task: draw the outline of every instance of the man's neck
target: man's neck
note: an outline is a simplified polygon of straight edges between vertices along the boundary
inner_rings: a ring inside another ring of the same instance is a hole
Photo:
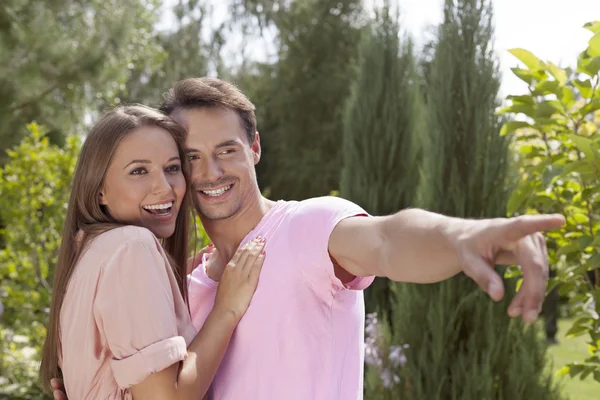
[[[219,253],[220,257],[225,263],[230,260],[242,241],[247,235],[251,231],[255,228],[270,209],[274,206],[275,202],[265,198],[258,193],[255,199],[251,200],[235,215],[229,218],[218,220],[211,220],[201,217],[204,229]]]

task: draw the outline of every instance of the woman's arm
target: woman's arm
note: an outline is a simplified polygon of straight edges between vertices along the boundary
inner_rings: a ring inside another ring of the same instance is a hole
[[[247,309],[256,288],[264,257],[263,247],[264,241],[254,240],[239,250],[226,267],[220,281],[214,308],[196,337],[188,348],[187,358],[181,363],[174,364],[167,368],[151,375],[141,382],[131,387],[134,399],[197,399],[206,395],[227,348],[233,332],[239,321]]]

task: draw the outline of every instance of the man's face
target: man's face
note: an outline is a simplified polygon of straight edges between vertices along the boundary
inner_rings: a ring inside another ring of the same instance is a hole
[[[258,135],[250,147],[239,116],[234,110],[219,108],[194,108],[177,110],[171,116],[188,130],[188,135],[186,145],[192,168],[192,179],[198,212],[206,218],[215,220],[228,218],[236,214],[243,209],[245,203],[252,199],[259,191],[254,167],[260,159],[260,147]]]

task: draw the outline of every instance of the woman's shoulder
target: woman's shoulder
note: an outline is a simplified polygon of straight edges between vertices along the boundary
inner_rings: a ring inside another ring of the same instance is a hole
[[[81,262],[103,265],[125,254],[138,253],[147,253],[152,254],[159,259],[164,256],[157,238],[151,231],[146,228],[131,225],[127,225],[111,229],[99,234],[90,241],[82,256]]]
[[[92,247],[100,248],[107,250],[111,248],[116,249],[124,246],[137,245],[139,244],[147,246],[151,248],[156,248],[158,244],[158,241],[156,237],[149,229],[142,227],[131,225],[127,225],[111,229],[98,235],[92,242]]]

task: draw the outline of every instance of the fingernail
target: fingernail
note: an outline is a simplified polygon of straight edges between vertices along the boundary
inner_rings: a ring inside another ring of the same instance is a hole
[[[488,287],[488,294],[495,300],[500,300],[502,295],[502,288],[497,282],[491,281]]]
[[[535,322],[538,316],[538,312],[534,310],[530,310],[526,312],[524,318],[525,320],[531,323]]]
[[[263,251],[261,251],[260,255],[263,256],[266,254],[264,249]]]
[[[522,310],[520,307],[513,307],[515,308],[510,308],[508,311],[509,315],[514,318],[518,317],[521,314]]]
[[[212,247],[215,245],[212,243],[213,242],[209,243],[208,247]]]

